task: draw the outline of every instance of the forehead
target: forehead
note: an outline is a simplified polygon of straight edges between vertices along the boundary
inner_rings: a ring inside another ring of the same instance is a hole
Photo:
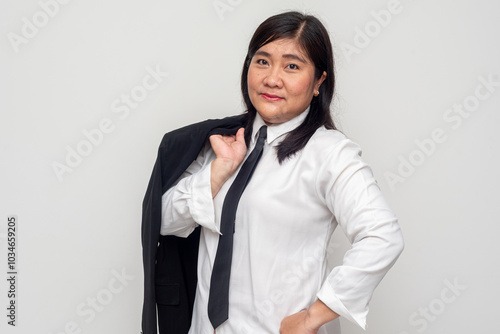
[[[266,44],[259,48],[256,53],[263,51],[267,53],[272,56],[276,56],[280,57],[284,54],[296,55],[310,62],[310,60],[306,53],[304,52],[296,40],[297,39],[290,39],[279,39]]]

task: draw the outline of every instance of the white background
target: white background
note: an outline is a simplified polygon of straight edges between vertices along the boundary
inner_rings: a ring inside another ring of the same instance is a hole
[[[1,333],[139,333],[142,302],[142,266],[140,236],[141,203],[163,133],[199,120],[237,114],[243,111],[239,86],[241,67],[251,35],[261,21],[278,12],[294,9],[317,15],[330,30],[336,57],[337,93],[333,107],[336,122],[347,135],[359,143],[403,229],[407,249],[374,294],[370,310],[367,333],[388,334],[443,333],[494,333],[498,307],[500,272],[498,256],[500,164],[498,155],[500,90],[499,2],[483,0],[269,1],[222,0],[172,1],[74,0],[64,4],[48,0],[1,0],[0,17],[0,157],[0,260],[7,275],[7,216],[18,216],[18,288],[16,328],[7,325],[7,279],[0,282]],[[340,229],[333,235],[331,264],[339,264],[347,245]],[[163,73],[153,89],[142,89],[143,79],[154,69]],[[133,108],[124,107],[122,96],[134,93],[141,99]],[[78,148],[87,155],[68,166],[67,153]],[[344,333],[363,333],[361,329],[343,320]],[[449,108],[465,104],[468,109],[461,116]],[[108,123],[101,138],[95,131],[101,122]],[[93,132],[95,144],[90,144],[83,131]],[[439,133],[439,142],[431,144],[432,133]],[[67,166],[57,174],[53,166]],[[226,5],[218,12],[213,4]],[[380,14],[392,8],[390,17]],[[486,88],[481,80],[493,83]]]

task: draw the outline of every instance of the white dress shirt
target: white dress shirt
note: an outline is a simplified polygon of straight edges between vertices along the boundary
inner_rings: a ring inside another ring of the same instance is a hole
[[[365,328],[368,304],[376,287],[402,251],[403,241],[397,220],[384,199],[368,165],[362,161],[360,148],[338,131],[319,128],[303,149],[279,165],[275,148],[284,138],[286,134],[302,123],[310,108],[286,123],[269,126],[263,153],[251,179],[240,200],[236,216],[229,296],[229,319],[217,329],[217,334],[278,334],[282,319],[308,307],[318,298],[339,315]],[[198,282],[190,334],[214,334],[207,313],[208,299],[211,275],[218,243],[221,210],[224,198],[237,172],[224,185],[212,200],[210,180],[210,164],[215,155],[208,142],[204,149],[172,188],[163,195],[161,234],[187,237],[197,226],[201,225],[198,265]],[[330,237],[338,224],[353,245],[344,257],[343,264],[328,272],[326,252]],[[254,123],[251,143],[247,153],[247,158],[255,144],[259,128],[265,123],[257,113]],[[337,319],[321,327],[319,334],[340,334],[340,327]]]

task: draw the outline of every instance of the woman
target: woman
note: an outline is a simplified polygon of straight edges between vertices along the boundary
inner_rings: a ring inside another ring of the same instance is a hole
[[[361,160],[359,147],[336,130],[330,115],[330,106],[334,90],[333,54],[327,31],[315,17],[294,12],[288,12],[271,17],[262,23],[253,35],[243,67],[241,86],[247,111],[243,117],[244,128],[240,128],[235,135],[211,135],[209,141],[175,184],[162,195],[161,234],[186,238],[201,225],[198,255],[196,292],[190,330],[190,334],[215,333],[340,333],[338,316],[345,317],[364,328],[369,301],[376,286],[396,260],[403,248],[402,236],[396,219],[383,198],[369,167]],[[232,233],[220,233],[225,198],[244,163],[258,143],[263,143],[262,153],[238,204],[233,226],[229,281],[228,312],[219,322],[213,320],[213,298],[218,298],[219,292],[210,291],[219,281],[217,259],[221,240]],[[341,265],[327,273],[326,251],[331,235],[338,224],[352,243]]]

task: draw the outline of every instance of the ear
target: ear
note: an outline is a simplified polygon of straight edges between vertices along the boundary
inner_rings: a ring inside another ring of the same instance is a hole
[[[326,78],[327,76],[326,70],[325,72],[324,70],[321,76],[317,81],[314,88],[314,91],[319,91],[319,88],[320,86]]]

